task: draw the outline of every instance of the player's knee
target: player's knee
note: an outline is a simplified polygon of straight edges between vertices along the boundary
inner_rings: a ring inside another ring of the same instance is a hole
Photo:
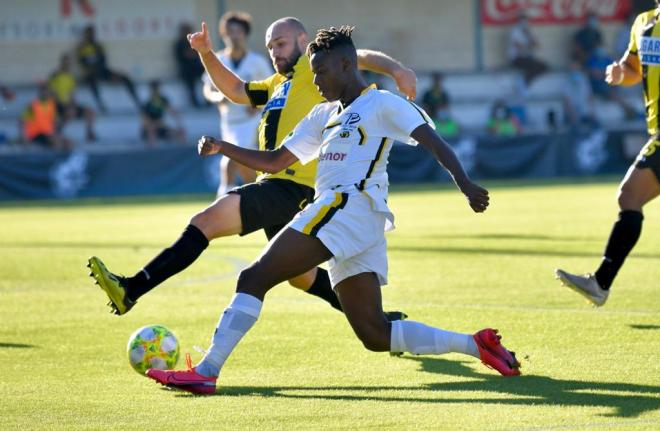
[[[386,325],[384,325],[380,322],[376,323],[375,322],[357,326],[355,328],[356,334],[366,349],[375,352],[379,352],[388,351],[390,343],[389,336]]]
[[[618,205],[621,210],[640,210],[642,205],[639,198],[633,189],[629,185],[625,184],[620,187],[617,196],[617,201]]]
[[[249,293],[259,297],[259,296],[263,297],[268,290],[272,287],[269,278],[265,272],[261,270],[259,264],[256,263],[246,268],[240,272],[237,283],[237,292]]]

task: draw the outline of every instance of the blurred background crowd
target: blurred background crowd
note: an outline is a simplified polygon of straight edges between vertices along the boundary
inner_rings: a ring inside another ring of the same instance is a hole
[[[606,66],[627,50],[632,22],[639,12],[655,7],[652,0],[506,1],[502,0],[413,0],[404,5],[391,1],[335,2],[331,5],[300,0],[285,2],[190,0],[181,1],[27,0],[0,4],[0,52],[4,60],[0,80],[0,156],[50,152],[65,154],[75,151],[130,152],[143,147],[154,151],[179,146],[192,146],[202,134],[218,135],[222,104],[204,90],[204,70],[196,54],[190,47],[185,36],[207,20],[218,50],[226,45],[219,33],[218,20],[227,10],[242,9],[253,15],[253,32],[241,35],[248,49],[267,56],[262,37],[268,24],[281,16],[294,15],[302,19],[311,35],[320,27],[347,24],[356,25],[355,38],[360,47],[382,50],[418,72],[418,102],[434,120],[438,131],[455,145],[459,155],[474,155],[482,142],[524,146],[526,140],[563,135],[571,143],[587,137],[617,135],[618,158],[635,153],[643,143],[644,125],[644,110],[640,88],[610,87],[603,82]],[[373,74],[367,78],[385,89],[396,90],[393,81]]]

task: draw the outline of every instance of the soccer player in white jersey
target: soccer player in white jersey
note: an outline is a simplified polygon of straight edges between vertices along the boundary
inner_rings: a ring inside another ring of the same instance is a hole
[[[225,45],[224,49],[215,53],[220,61],[230,70],[245,82],[256,81],[267,78],[273,73],[268,61],[261,55],[247,49],[247,40],[251,31],[251,16],[245,12],[235,11],[229,11],[222,16],[219,22],[219,33]],[[258,149],[257,131],[260,117],[260,110],[247,105],[234,104],[226,98],[224,94],[216,89],[207,72],[202,79],[204,83],[203,92],[205,98],[210,102],[217,104],[220,114],[220,130],[222,138],[244,148]],[[235,185],[237,171],[244,183],[252,183],[256,177],[254,170],[223,157],[220,162],[220,181],[217,196],[223,195]]]
[[[448,172],[475,212],[484,212],[489,204],[488,192],[470,180],[452,150],[429,125],[430,119],[419,107],[393,94],[367,86],[357,69],[356,51],[351,38],[352,27],[319,31],[314,41],[307,48],[316,86],[328,102],[319,104],[299,123],[280,148],[266,152],[248,150],[208,137],[200,138],[199,149],[201,155],[220,153],[255,169],[270,172],[278,171],[298,160],[305,163],[318,158],[315,201],[300,212],[268,245],[259,258],[239,275],[236,295],[220,319],[208,351],[200,364],[183,371],[148,370],[146,375],[162,384],[199,394],[214,394],[217,377],[225,361],[242,337],[257,321],[266,294],[274,285],[329,260],[331,281],[354,332],[368,350],[372,351],[409,352],[415,354],[437,354],[456,352],[472,355],[505,376],[519,375],[519,365],[514,354],[502,346],[496,330],[488,328],[471,335],[450,332],[413,321],[388,321],[383,313],[380,288],[387,282],[387,258],[384,231],[393,227],[393,216],[387,205],[387,159],[393,140],[407,141],[412,138],[430,151]]]

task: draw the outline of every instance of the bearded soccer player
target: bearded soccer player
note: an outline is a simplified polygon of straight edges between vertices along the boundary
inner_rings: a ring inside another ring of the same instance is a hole
[[[177,241],[158,255],[132,277],[121,277],[109,271],[98,257],[91,257],[88,264],[93,277],[110,299],[109,305],[116,314],[122,315],[128,312],[140,297],[170,277],[185,269],[197,259],[213,239],[231,235],[245,235],[263,228],[268,239],[273,238],[302,208],[313,200],[316,163],[303,164],[297,163],[279,171],[262,174],[256,182],[234,189],[194,216]],[[308,35],[299,19],[290,17],[278,20],[271,24],[266,33],[266,45],[277,73],[262,81],[245,82],[223,65],[214,53],[206,24],[202,22],[202,31],[187,36],[191,45],[198,53],[214,85],[228,98],[236,103],[264,107],[259,129],[260,150],[272,150],[278,148],[297,123],[318,103],[324,100],[313,83],[313,77],[307,56],[302,54],[308,42]],[[387,74],[395,79],[400,90],[413,99],[415,95],[416,79],[414,73],[396,61],[379,52],[360,50],[358,58],[360,66],[376,72]],[[325,300],[338,310],[343,309],[331,287],[327,271],[321,268],[307,268],[306,272],[292,275],[289,279],[291,285]],[[389,319],[405,317],[401,312],[391,312]]]
[[[606,72],[606,82],[611,85],[631,86],[642,81],[645,101],[649,139],[627,172],[618,190],[618,203],[620,210],[618,218],[614,224],[600,265],[593,274],[579,275],[572,274],[560,269],[555,270],[556,277],[565,285],[583,296],[595,306],[602,306],[607,301],[611,287],[618,272],[639,238],[641,233],[643,218],[643,207],[660,194],[660,131],[659,127],[660,109],[659,103],[660,93],[660,12],[660,2],[656,0],[656,9],[641,13],[636,19],[632,27],[628,49],[620,60],[608,66]]]
[[[236,345],[258,319],[266,293],[276,284],[329,260],[330,278],[348,320],[356,335],[367,349],[376,352],[409,352],[415,354],[461,353],[475,357],[505,376],[519,375],[519,364],[514,354],[502,346],[497,331],[489,328],[478,331],[473,335],[450,332],[413,321],[388,321],[382,309],[381,286],[387,283],[387,261],[385,231],[393,228],[393,215],[387,205],[388,185],[386,164],[394,140],[405,142],[412,138],[431,152],[439,163],[448,171],[474,212],[484,212],[489,204],[488,192],[471,181],[452,150],[429,125],[432,121],[419,107],[391,93],[366,84],[357,69],[357,54],[351,37],[352,27],[319,31],[314,41],[307,48],[315,83],[328,102],[318,104],[296,127],[279,148],[273,151],[253,151],[207,137],[200,139],[199,150],[202,155],[220,153],[257,170],[276,172],[296,164],[318,160],[315,201],[295,216],[267,246],[260,257],[240,274],[232,302],[223,313],[213,336],[211,346],[199,365],[182,371],[148,369],[147,376],[164,385],[198,394],[214,394],[220,370]]]

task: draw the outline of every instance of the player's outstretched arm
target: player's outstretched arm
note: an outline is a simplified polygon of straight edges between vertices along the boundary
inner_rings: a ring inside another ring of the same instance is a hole
[[[204,67],[215,87],[229,99],[235,103],[242,104],[251,104],[245,89],[245,82],[222,64],[213,51],[213,47],[205,21],[202,25],[201,31],[186,35],[192,49],[197,50]]]
[[[357,49],[358,59],[358,67],[363,70],[369,70],[369,71],[389,76],[394,79],[400,92],[406,95],[409,100],[414,100],[416,97],[416,90],[417,78],[415,73],[412,69],[408,68],[398,61],[384,53],[377,51],[362,49]]]
[[[198,140],[198,153],[202,156],[206,156],[216,154],[221,154],[245,166],[258,171],[270,173],[276,173],[281,171],[296,162],[299,159],[285,147],[281,147],[276,150],[270,151],[261,151],[242,148],[224,141],[208,136],[204,136]]]
[[[488,191],[471,181],[451,147],[427,124],[423,124],[415,129],[410,136],[431,152],[439,163],[449,172],[458,188],[467,197],[470,207],[476,212],[484,212],[489,204],[489,196]]]

